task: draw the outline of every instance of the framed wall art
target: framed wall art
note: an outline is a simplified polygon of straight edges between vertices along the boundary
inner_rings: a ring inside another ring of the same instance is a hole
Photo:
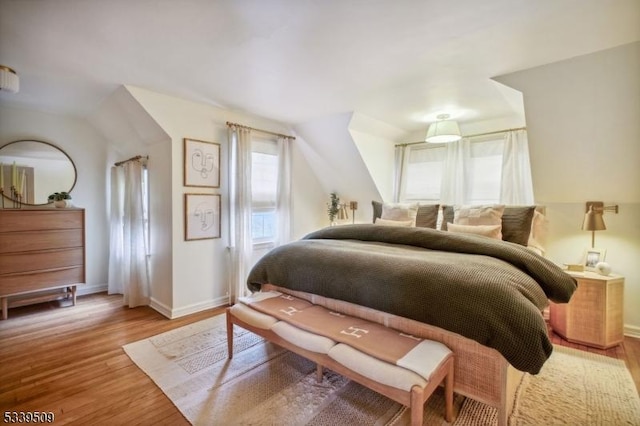
[[[184,186],[218,188],[220,187],[220,144],[212,142],[208,142],[194,139],[184,138]]]
[[[220,238],[221,234],[221,196],[217,194],[185,194],[184,206],[185,210],[185,241],[208,239]]]

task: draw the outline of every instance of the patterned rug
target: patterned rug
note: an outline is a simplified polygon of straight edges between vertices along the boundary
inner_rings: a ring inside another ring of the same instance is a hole
[[[327,370],[322,383],[316,382],[314,364],[292,353],[264,341],[257,336],[238,327],[234,331],[234,359],[227,361],[225,321],[224,314],[124,346],[125,352],[162,390],[193,425],[402,425],[408,423],[409,413],[403,406]],[[640,425],[640,399],[630,374],[622,361],[568,348],[556,346],[551,357],[538,376],[525,375],[519,387],[510,425]],[[491,425],[497,423],[495,409],[456,395],[455,403],[456,425]],[[444,397],[438,389],[426,404],[424,425],[449,425],[443,420]]]

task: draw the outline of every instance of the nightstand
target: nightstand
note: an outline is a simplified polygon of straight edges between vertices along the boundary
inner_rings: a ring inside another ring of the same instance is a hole
[[[550,307],[550,324],[554,331],[568,341],[604,349],[620,344],[623,340],[623,307],[624,277],[614,274],[605,276],[592,272],[573,272],[565,271],[577,280],[578,286],[569,303],[559,304],[551,302]]]

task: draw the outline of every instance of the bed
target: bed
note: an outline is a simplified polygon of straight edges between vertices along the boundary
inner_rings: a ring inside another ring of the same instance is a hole
[[[251,291],[275,290],[291,294],[340,312],[378,322],[401,331],[444,343],[452,349],[456,357],[454,390],[458,393],[498,408],[499,423],[506,424],[516,386],[524,371],[536,375],[553,350],[541,311],[547,306],[549,299],[560,303],[568,301],[576,287],[576,282],[553,263],[519,244],[473,235],[455,233],[421,227],[382,226],[368,224],[331,227],[314,232],[300,240],[276,248],[263,257],[253,268],[248,278],[248,285]]]

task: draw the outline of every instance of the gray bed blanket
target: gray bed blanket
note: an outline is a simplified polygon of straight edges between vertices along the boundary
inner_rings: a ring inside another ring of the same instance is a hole
[[[536,375],[553,350],[541,312],[548,303],[548,299],[561,303],[569,300],[576,287],[576,281],[550,261],[519,245],[474,235],[456,234],[425,228],[388,227],[375,225],[347,225],[327,228],[312,233],[300,240],[273,249],[254,266],[248,277],[248,288],[256,292],[264,282],[282,287],[342,300],[430,324],[459,334],[499,351],[512,366]]]

